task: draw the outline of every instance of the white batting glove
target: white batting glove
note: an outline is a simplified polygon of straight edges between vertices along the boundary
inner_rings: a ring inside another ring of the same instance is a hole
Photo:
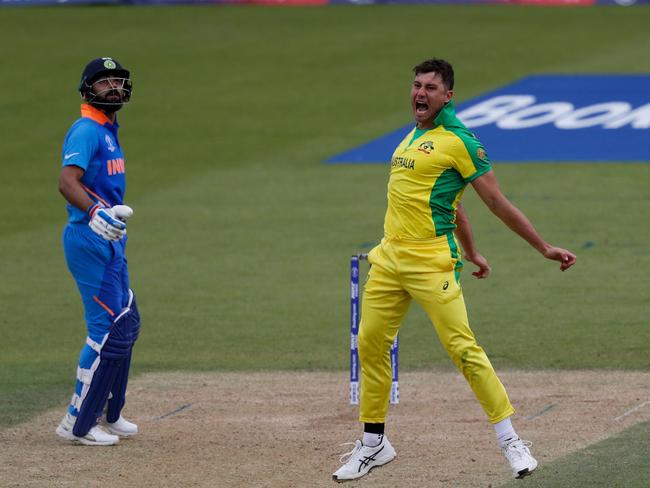
[[[126,220],[133,215],[133,211],[130,207],[123,205],[118,205],[109,208],[105,208],[99,204],[95,204],[88,212],[90,217],[89,227],[97,234],[103,238],[110,241],[117,241],[123,238],[126,234]]]

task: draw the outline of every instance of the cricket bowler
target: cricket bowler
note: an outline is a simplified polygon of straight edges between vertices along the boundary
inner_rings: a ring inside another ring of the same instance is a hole
[[[364,292],[358,342],[361,367],[360,421],[364,426],[362,439],[355,442],[352,451],[342,456],[342,465],[332,476],[338,482],[360,478],[373,468],[391,462],[397,455],[384,432],[391,385],[391,365],[389,351],[412,299],[420,304],[430,319],[443,346],[469,384],[495,431],[498,443],[516,479],[533,473],[538,463],[529,451],[530,443],[521,439],[513,428],[511,417],[515,411],[501,382],[470,328],[459,278],[462,265],[461,248],[466,260],[479,267],[473,274],[478,278],[487,278],[491,270],[488,262],[477,250],[469,221],[460,203],[465,188],[470,183],[488,208],[514,232],[524,239],[544,257],[559,262],[563,272],[576,262],[576,256],[567,250],[553,246],[544,241],[524,214],[509,202],[500,190],[485,149],[476,137],[456,117],[453,100],[454,74],[452,66],[444,60],[432,58],[417,65],[410,95],[411,106],[416,125],[397,147],[392,157],[388,185],[388,206],[385,218],[383,240],[367,255],[371,266]]]

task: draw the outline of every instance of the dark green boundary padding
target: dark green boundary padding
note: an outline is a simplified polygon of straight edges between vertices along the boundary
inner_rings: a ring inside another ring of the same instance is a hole
[[[550,488],[648,488],[650,484],[650,422],[644,422],[628,428],[619,434],[547,464],[542,463],[535,473],[529,477],[509,482],[500,488]]]

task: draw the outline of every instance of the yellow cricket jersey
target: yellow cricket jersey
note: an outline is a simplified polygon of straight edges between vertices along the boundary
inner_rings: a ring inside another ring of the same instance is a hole
[[[456,211],[458,203],[467,184],[492,168],[482,144],[456,117],[453,101],[449,101],[434,120],[435,127],[431,129],[413,129],[398,146],[392,157],[388,191],[388,207],[385,218],[384,233],[387,238],[412,239],[429,239],[451,233],[455,228]]]

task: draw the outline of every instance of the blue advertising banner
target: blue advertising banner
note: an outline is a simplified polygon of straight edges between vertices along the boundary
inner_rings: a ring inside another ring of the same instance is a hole
[[[477,136],[486,148],[491,160],[496,162],[545,161],[637,161],[650,162],[650,75],[538,75],[529,77],[457,105],[457,115]],[[383,163],[389,160],[396,146],[414,125],[410,124],[368,143],[330,158],[327,163]]]

